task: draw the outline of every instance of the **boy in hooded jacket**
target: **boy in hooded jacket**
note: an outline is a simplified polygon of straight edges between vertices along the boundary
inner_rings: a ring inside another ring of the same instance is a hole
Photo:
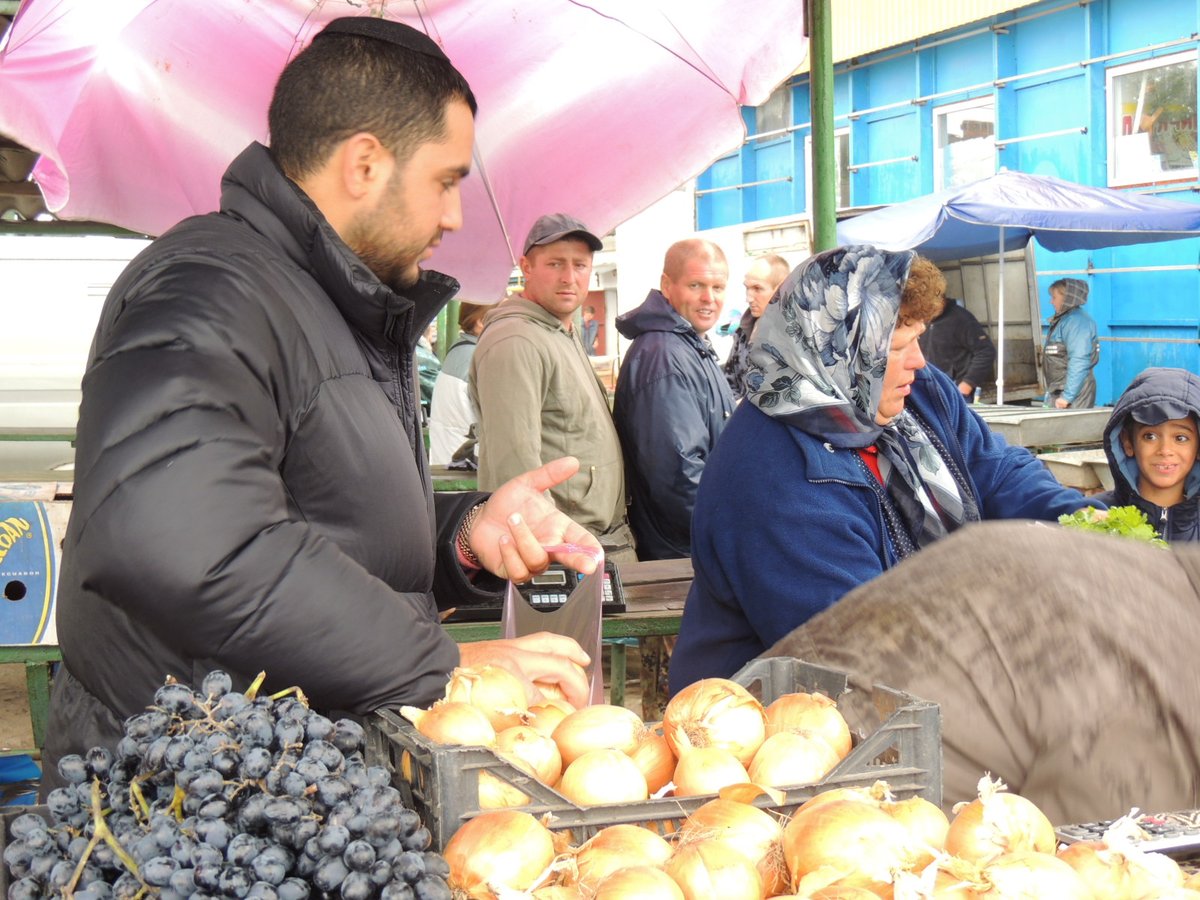
[[[1110,506],[1137,506],[1166,541],[1200,541],[1200,467],[1197,456],[1200,415],[1200,377],[1184,369],[1156,367],[1146,369],[1136,377],[1119,399],[1105,429],[1103,442],[1115,487],[1097,498]]]

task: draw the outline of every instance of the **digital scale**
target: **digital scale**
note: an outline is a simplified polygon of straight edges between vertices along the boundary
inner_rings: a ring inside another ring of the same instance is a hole
[[[557,564],[553,564],[545,571],[535,576],[528,582],[516,586],[518,592],[532,608],[541,612],[550,612],[563,606],[586,576]],[[502,591],[484,603],[457,607],[452,615],[444,619],[448,623],[461,622],[500,621],[505,597]],[[627,611],[622,586],[617,568],[611,561],[605,560],[603,574],[601,615],[609,615]]]

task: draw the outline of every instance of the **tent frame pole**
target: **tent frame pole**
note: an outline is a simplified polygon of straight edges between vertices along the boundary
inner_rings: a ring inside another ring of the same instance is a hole
[[[999,254],[998,275],[999,283],[998,306],[997,339],[996,405],[1001,406],[1004,402],[1004,346],[1005,304],[1005,226],[999,226]]]

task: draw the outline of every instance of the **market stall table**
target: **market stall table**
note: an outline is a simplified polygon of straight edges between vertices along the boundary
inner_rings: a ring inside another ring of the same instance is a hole
[[[1076,410],[1006,405],[997,406],[980,404],[973,407],[993,432],[1003,437],[1009,444],[1030,448],[1057,447],[1066,445],[1097,444],[1101,441],[1104,428],[1112,412],[1111,408],[1103,407]]]

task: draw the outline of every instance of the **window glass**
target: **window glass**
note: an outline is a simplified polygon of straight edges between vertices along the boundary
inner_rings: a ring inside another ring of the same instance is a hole
[[[791,116],[791,89],[785,84],[775,90],[764,104],[756,108],[756,134],[762,134],[766,132],[777,132],[792,125]],[[786,135],[777,133],[755,140],[776,140]]]
[[[835,131],[834,144],[835,169],[837,174],[837,185],[835,191],[836,209],[843,209],[850,206],[850,174],[849,170],[850,150],[850,130],[846,128]],[[813,208],[813,187],[812,142],[811,136],[805,137],[806,190],[806,209],[811,212]]]
[[[1107,76],[1109,185],[1142,184],[1173,180],[1189,180],[1197,178],[1197,65],[1195,52],[1189,52],[1108,69]]]
[[[935,188],[940,189],[959,186],[995,174],[995,111],[993,98],[986,97],[940,107],[934,110],[935,150]]]

